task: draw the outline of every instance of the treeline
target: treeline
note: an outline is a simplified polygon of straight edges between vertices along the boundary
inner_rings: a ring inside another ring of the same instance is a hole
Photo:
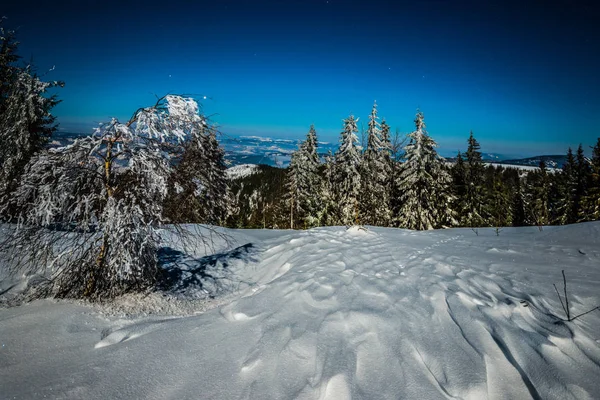
[[[227,223],[233,227],[309,228],[317,226],[358,224],[397,227],[422,230],[449,227],[494,227],[560,224],[566,224],[600,219],[600,137],[593,150],[591,159],[586,158],[581,144],[574,155],[570,148],[563,169],[548,169],[542,159],[537,170],[529,171],[508,167],[487,165],[483,162],[479,144],[472,132],[467,141],[467,151],[458,154],[454,164],[448,163],[436,153],[435,142],[425,129],[424,116],[418,111],[415,120],[415,130],[407,136],[403,153],[392,145],[389,126],[385,121],[379,122],[376,103],[369,117],[365,149],[359,146],[357,120],[353,115],[346,119],[340,137],[340,146],[335,154],[328,153],[322,162],[318,154],[316,129],[311,126],[306,138],[292,155],[291,162],[285,173],[285,189],[278,184],[269,188],[269,182],[281,182],[281,171],[263,170],[262,174],[234,182],[233,193],[237,195],[237,205],[249,199]],[[240,197],[238,187],[244,187],[245,195]]]

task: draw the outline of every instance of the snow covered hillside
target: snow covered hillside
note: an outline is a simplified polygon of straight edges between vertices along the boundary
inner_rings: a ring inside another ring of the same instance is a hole
[[[306,231],[226,230],[236,243],[220,242],[215,255],[195,259],[197,264],[209,266],[214,275],[227,269],[225,291],[212,300],[163,308],[165,315],[126,316],[99,306],[86,306],[70,302],[39,301],[19,307],[0,309],[0,398],[145,399],[360,399],[600,399],[600,309],[568,323],[552,284],[562,290],[561,269],[565,269],[571,313],[578,314],[600,305],[600,222],[545,228],[505,228],[497,237],[493,229],[480,229],[477,236],[470,228],[422,232],[382,228],[319,228]],[[132,304],[155,301],[153,294]],[[194,304],[199,312],[214,305],[212,309],[194,316]]]
[[[242,178],[248,176],[257,172],[257,165],[253,164],[239,164],[241,165],[236,165],[232,167],[227,168],[226,172],[228,179],[233,180]]]

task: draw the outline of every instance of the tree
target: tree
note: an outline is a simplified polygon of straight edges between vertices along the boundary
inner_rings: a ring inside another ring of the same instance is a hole
[[[516,179],[514,180],[514,184],[512,187],[511,204],[511,208],[512,214],[511,216],[512,226],[518,227],[526,225],[526,217],[524,199],[523,191],[520,178],[517,171],[515,170]]]
[[[335,196],[335,159],[330,149],[325,157],[323,168],[322,191],[322,203],[323,211],[321,215],[321,224],[328,226],[332,226],[339,223],[338,216],[338,209]]]
[[[468,142],[468,148],[466,154],[465,173],[465,188],[464,199],[462,203],[462,208],[459,212],[462,217],[462,221],[461,225],[469,227],[479,227],[487,225],[487,218],[488,210],[486,210],[484,186],[484,167],[478,141],[474,137],[472,130]]]
[[[559,216],[557,222],[560,224],[571,224],[577,222],[578,207],[576,198],[577,194],[577,164],[571,148],[569,146],[566,161],[563,167],[562,171],[559,175],[559,185],[560,197],[558,209]]]
[[[578,148],[576,156],[577,166],[576,175],[577,181],[574,202],[574,206],[577,213],[577,222],[586,220],[582,204],[585,198],[588,194],[588,190],[592,173],[590,164],[586,158],[581,143]]]
[[[458,213],[457,217],[459,221],[463,221],[463,217],[462,213],[468,208],[465,203],[467,180],[466,174],[467,174],[463,156],[459,150],[457,155],[456,162],[453,166],[451,170],[451,174],[453,179],[453,184],[455,200],[453,207]]]
[[[319,225],[323,212],[322,195],[323,185],[321,177],[319,173],[320,162],[317,150],[318,143],[316,130],[312,124],[301,147],[302,156],[301,158],[300,191],[300,195],[299,200],[301,204],[301,208],[305,210],[304,223],[306,227],[313,227]]]
[[[598,138],[596,144],[593,148],[590,168],[589,189],[587,194],[582,201],[582,219],[587,220],[600,220],[600,138]]]
[[[544,159],[540,160],[539,169],[528,174],[527,179],[527,192],[525,198],[525,206],[531,223],[539,227],[541,231],[543,226],[549,224],[549,209],[548,205],[549,201],[549,195],[550,185],[547,168]]]
[[[52,134],[57,128],[54,117],[51,113],[52,108],[59,103],[55,95],[48,97],[44,96],[50,88],[64,86],[61,81],[45,82],[39,79],[31,65],[20,67],[13,64],[20,58],[16,54],[18,42],[14,39],[14,32],[6,30],[0,25],[0,38],[1,42],[0,55],[0,198],[7,197],[15,188],[19,177],[25,166],[34,154],[44,148]]]
[[[183,153],[180,157],[170,181],[169,194],[165,206],[165,215],[169,221],[177,223],[204,223],[214,225],[223,225],[231,208],[231,196],[226,175],[226,168],[224,160],[224,152],[217,141],[217,130],[202,117],[197,130],[191,131],[191,139],[185,142]]]
[[[391,173],[390,147],[389,136],[389,127],[386,126],[386,132],[384,136],[381,126],[377,120],[377,106],[375,102],[370,115],[367,133],[367,148],[363,156],[361,171],[361,178],[363,185],[360,205],[361,209],[361,218],[363,223],[372,225],[387,226],[391,219],[390,201],[391,187],[390,183]]]
[[[5,113],[5,101],[9,96],[12,89],[11,85],[14,81],[19,70],[19,69],[15,64],[20,58],[17,53],[18,45],[14,31],[5,29],[2,25],[4,21],[5,17],[1,17],[0,20],[0,98],[0,115]]]
[[[295,219],[302,221],[305,228],[313,227],[319,225],[323,213],[322,196],[322,182],[319,173],[320,164],[319,157],[317,153],[317,140],[316,131],[313,125],[311,125],[305,141],[301,142],[297,151],[292,154],[292,159],[289,167],[288,180],[288,199],[290,202],[290,214],[296,214]],[[290,225],[294,225],[291,221]]]
[[[452,206],[454,198],[450,192],[451,176],[445,168],[435,149],[437,143],[426,133],[423,113],[418,111],[415,120],[416,130],[409,134],[409,143],[405,148],[405,161],[402,165],[400,174],[398,178],[398,186],[401,190],[401,207],[397,219],[401,227],[419,230],[425,230],[450,226],[456,223]]]
[[[361,186],[360,166],[361,158],[360,152],[361,148],[358,144],[358,138],[355,134],[358,132],[357,123],[358,119],[351,115],[344,121],[344,127],[340,135],[340,146],[335,154],[334,191],[338,206],[339,221],[343,224],[347,225],[358,224],[358,219],[359,201]]]
[[[157,257],[157,250],[161,239],[159,230],[163,221],[163,206],[172,172],[169,155],[176,152],[183,141],[202,129],[204,120],[198,113],[198,105],[193,99],[170,95],[159,99],[155,106],[139,109],[126,124],[115,119],[98,127],[93,135],[79,139],[67,146],[37,153],[28,164],[11,201],[19,212],[12,217],[17,226],[1,247],[12,260],[15,270],[23,267],[29,272],[49,273],[48,279],[31,295],[35,297],[48,296],[96,299],[108,299],[130,291],[140,291],[152,287],[161,277]]]
[[[289,228],[294,230],[295,222],[301,218],[298,216],[304,212],[302,208],[299,200],[301,188],[300,187],[300,180],[302,157],[302,153],[300,149],[291,154],[291,159],[286,178],[286,202],[288,203],[289,211]]]
[[[502,167],[498,167],[488,166],[486,176],[486,183],[488,187],[485,192],[486,196],[486,204],[488,205],[489,221],[491,225],[497,228],[509,226],[512,224],[511,215],[512,217],[512,207],[510,194],[507,186],[503,179],[502,173],[503,169]]]

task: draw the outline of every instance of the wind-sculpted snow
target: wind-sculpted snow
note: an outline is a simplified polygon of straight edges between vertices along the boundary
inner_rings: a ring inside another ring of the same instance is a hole
[[[571,309],[575,315],[600,304],[600,222],[553,228],[506,228],[497,237],[493,229],[479,229],[479,235],[468,229],[423,232],[378,228],[361,229],[321,228],[305,231],[228,231],[238,242],[230,251],[252,242],[252,256],[231,262],[231,278],[241,282],[228,303],[197,316],[151,316],[135,320],[101,316],[96,309],[63,303],[41,302],[0,311],[0,385],[6,398],[113,398],[324,399],[597,399],[600,392],[600,310],[567,323],[552,284],[562,282],[561,269],[566,271]],[[219,260],[228,252],[218,249]]]

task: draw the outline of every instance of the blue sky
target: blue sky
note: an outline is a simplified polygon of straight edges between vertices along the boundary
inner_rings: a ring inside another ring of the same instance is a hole
[[[7,17],[5,27],[18,28],[19,52],[27,61],[32,56],[40,72],[56,67],[46,78],[65,80],[66,86],[58,92],[62,102],[55,110],[63,131],[89,131],[96,123],[115,116],[126,120],[138,107],[152,104],[156,96],[172,93],[190,94],[202,100],[205,113],[211,114],[224,133],[302,138],[314,122],[321,141],[336,141],[343,119],[352,113],[365,122],[374,100],[378,100],[380,115],[403,134],[411,130],[417,107],[424,112],[429,132],[445,151],[464,149],[471,129],[486,151],[523,155],[565,153],[568,146],[593,145],[600,134],[600,80],[596,72],[600,70],[600,30],[594,25],[600,14],[593,2],[435,1],[260,1],[171,1],[155,7],[143,2],[118,2],[110,1],[50,2],[37,6],[12,4],[2,11]]]

